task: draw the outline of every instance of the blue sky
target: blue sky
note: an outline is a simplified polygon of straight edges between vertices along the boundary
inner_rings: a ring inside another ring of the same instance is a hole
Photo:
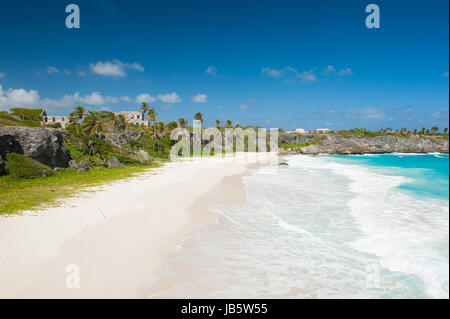
[[[139,1],[73,0],[81,9],[81,29],[69,29],[65,27],[67,1],[31,1],[17,0],[0,3],[0,109],[16,106],[44,107],[57,116],[65,114],[74,106],[81,104],[91,108],[116,111],[137,109],[142,99],[148,100],[157,110],[161,120],[168,121],[186,117],[192,123],[192,115],[198,111],[205,113],[206,124],[212,125],[216,119],[286,129],[328,127],[332,129],[363,127],[371,129],[432,126],[448,127],[449,113],[448,90],[449,36],[448,1],[362,0],[333,1],[329,0],[305,1],[191,0]],[[365,28],[365,6],[375,2],[381,9],[381,29]]]

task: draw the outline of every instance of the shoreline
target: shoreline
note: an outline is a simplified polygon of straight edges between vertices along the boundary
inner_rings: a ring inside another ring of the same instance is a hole
[[[310,153],[303,153],[296,151],[283,151],[278,153],[279,156],[292,155],[304,155],[308,156],[327,155],[353,156],[375,155],[382,155],[386,154],[399,155],[449,155],[450,153],[448,152],[377,152],[379,153],[373,152],[351,153],[314,153],[308,154]]]
[[[5,249],[0,252],[0,298],[147,298],[148,282],[162,270],[169,259],[173,248],[178,242],[201,226],[214,221],[214,213],[207,208],[213,204],[230,204],[242,202],[246,199],[245,187],[242,183],[242,176],[248,174],[249,165],[242,163],[216,163],[212,160],[199,164],[195,161],[167,164],[162,168],[151,170],[142,176],[105,186],[93,195],[69,200],[75,201],[75,205],[49,209],[38,214],[29,213],[0,219],[0,240]],[[68,289],[65,284],[67,265],[80,265],[80,289]]]

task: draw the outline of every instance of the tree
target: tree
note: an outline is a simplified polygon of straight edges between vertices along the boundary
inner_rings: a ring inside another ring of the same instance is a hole
[[[186,128],[187,122],[187,120],[183,118],[180,118],[178,121],[178,122],[180,126],[180,127],[185,128]]]
[[[444,128],[443,130],[444,134],[447,134],[448,132],[448,128]]]
[[[194,116],[194,119],[198,121],[200,121],[200,122],[203,127],[204,119],[203,114],[201,112],[197,112]]]
[[[414,129],[413,132],[414,135],[417,135],[418,131],[417,129]]]
[[[226,128],[232,128],[232,122],[229,120],[227,120],[226,123]]]
[[[157,135],[156,129],[157,131],[156,122],[158,118],[157,116],[158,116],[157,112],[152,108],[151,107],[148,111],[148,120],[151,122],[153,122],[153,134],[154,132],[153,141],[153,145],[152,160],[153,162],[155,152],[155,148]]]
[[[172,121],[168,123],[167,127],[170,132],[177,128],[178,128],[178,123],[174,121]]]
[[[216,120],[216,128],[220,129],[221,127],[221,122],[218,120]]]
[[[163,140],[161,139],[167,134],[168,130],[168,126],[166,126],[164,122],[161,121],[156,124],[155,124],[157,131],[157,136],[159,140]],[[161,155],[162,143],[158,143],[158,153],[160,157]]]
[[[121,152],[121,147],[119,133],[124,132],[126,132],[128,128],[128,120],[127,120],[125,115],[123,114],[118,114],[117,116],[115,113],[113,118],[109,123],[112,127],[118,134],[117,135],[117,145],[118,143],[120,154]]]
[[[84,119],[86,116],[86,112],[84,106],[80,105],[76,107],[75,107],[74,111],[70,113],[70,117],[69,121],[76,126],[78,135],[79,133],[79,121]]]
[[[101,134],[104,130],[105,126],[103,125],[105,124],[101,117],[100,112],[96,111],[89,111],[89,112],[82,124],[83,130],[89,139],[88,144],[89,149],[88,160],[88,167],[90,163],[90,158],[95,141],[95,140],[99,139]]]
[[[149,111],[150,107],[150,105],[146,102],[142,102],[141,107],[140,105],[140,110],[142,113],[142,120],[145,120],[145,114]]]
[[[431,130],[435,135],[439,130],[438,126],[433,126],[431,129]]]

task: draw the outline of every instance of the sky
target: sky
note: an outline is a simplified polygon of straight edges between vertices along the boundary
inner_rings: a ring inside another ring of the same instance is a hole
[[[134,0],[10,1],[0,0],[0,111],[12,107],[43,107],[51,115],[66,115],[75,105],[83,105],[91,109],[116,111],[137,110],[142,101],[147,101],[158,111],[159,119],[168,122],[184,116],[191,124],[194,112],[203,112],[208,126],[229,119],[242,125],[258,125],[268,128],[303,129],[328,128],[335,130],[362,127],[370,129],[393,128],[449,127],[449,2],[445,0],[424,1],[420,0],[345,0],[290,1],[280,0],[180,0],[148,1]],[[76,3],[80,9],[80,29],[66,28],[66,5]],[[373,2],[380,7],[380,28],[367,28],[365,7]]]

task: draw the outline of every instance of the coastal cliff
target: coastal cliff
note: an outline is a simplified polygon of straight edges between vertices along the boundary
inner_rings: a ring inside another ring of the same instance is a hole
[[[289,146],[279,152],[282,154],[345,154],[392,153],[396,152],[401,153],[449,153],[449,141],[442,139],[411,137],[387,136],[377,136],[371,137],[360,135],[328,134],[319,135],[317,134],[280,134],[279,139],[280,143]]]

